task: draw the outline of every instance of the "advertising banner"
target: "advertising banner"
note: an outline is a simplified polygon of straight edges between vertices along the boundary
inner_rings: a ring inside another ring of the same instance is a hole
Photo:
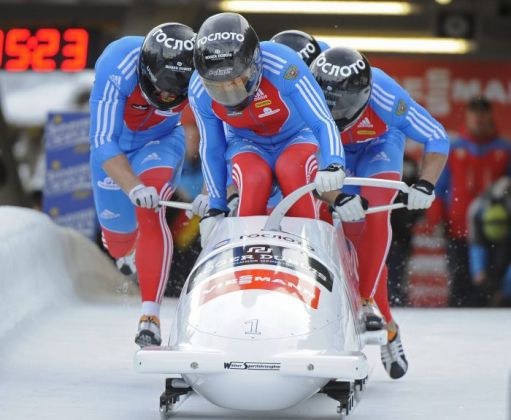
[[[46,171],[43,195],[43,211],[49,215],[57,224],[75,229],[92,240],[96,240],[97,222],[90,182],[89,157],[89,113],[49,113],[44,134],[45,142]]]
[[[380,68],[397,80],[407,91],[451,132],[458,132],[464,123],[464,112],[465,106],[469,99],[475,96],[483,95],[492,103],[498,128],[503,136],[511,139],[511,124],[509,120],[511,113],[511,62],[502,60],[490,60],[442,59],[378,57],[368,56],[372,65]]]

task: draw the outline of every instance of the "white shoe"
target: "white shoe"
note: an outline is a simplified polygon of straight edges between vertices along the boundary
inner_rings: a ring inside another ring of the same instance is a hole
[[[399,328],[395,322],[391,321],[387,327],[389,336],[387,345],[381,346],[381,359],[386,371],[392,379],[396,379],[400,378],[406,374],[408,367],[408,363],[406,358],[404,352],[400,336],[400,332]]]
[[[135,338],[135,343],[138,344],[141,348],[152,345],[156,346],[160,346],[162,341],[161,337],[160,322],[158,317],[154,316],[142,315],[139,321],[138,331]]]
[[[125,256],[116,259],[116,265],[120,272],[125,275],[127,276],[131,276],[136,275],[137,271],[135,263],[135,251],[134,249],[131,253]]]
[[[384,322],[383,317],[376,304],[373,298],[367,299],[362,299],[362,322],[365,327],[366,331],[375,331],[382,330],[385,326]]]

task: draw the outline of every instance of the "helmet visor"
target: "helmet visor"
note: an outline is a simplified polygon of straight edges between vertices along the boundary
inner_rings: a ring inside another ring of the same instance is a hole
[[[169,86],[165,89],[160,89],[151,82],[147,74],[144,71],[140,78],[139,82],[142,93],[145,99],[153,106],[160,110],[167,111],[181,103],[187,96],[187,88],[180,89],[178,86]]]
[[[368,87],[361,92],[352,93],[348,92],[325,92],[325,98],[333,118],[336,122],[340,131],[346,130],[352,126],[364,110],[369,100],[371,89],[372,88]]]
[[[227,107],[235,107],[241,104],[257,91],[259,85],[261,73],[258,69],[256,64],[252,64],[246,71],[239,76],[233,79],[225,81],[214,81],[206,79],[202,79],[204,85],[208,93],[213,100]]]

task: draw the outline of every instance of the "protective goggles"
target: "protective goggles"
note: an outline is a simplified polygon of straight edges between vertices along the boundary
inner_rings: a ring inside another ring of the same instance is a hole
[[[261,72],[256,64],[252,64],[246,71],[239,76],[233,79],[224,81],[214,81],[206,79],[202,79],[204,85],[208,93],[213,100],[227,107],[235,107],[245,102],[250,96],[254,95],[257,90],[258,89],[261,77]]]

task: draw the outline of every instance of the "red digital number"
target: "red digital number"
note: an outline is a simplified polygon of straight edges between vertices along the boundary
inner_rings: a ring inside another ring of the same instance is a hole
[[[32,67],[34,71],[51,71],[56,69],[56,63],[53,57],[58,54],[60,46],[60,33],[57,29],[47,28],[43,28],[36,31],[35,38],[37,41],[37,45],[33,51],[32,60]]]
[[[4,69],[10,71],[25,71],[30,69],[43,72],[54,71],[58,66],[58,58],[62,57],[60,69],[67,72],[81,71],[86,67],[88,54],[89,34],[87,30],[80,28],[71,28],[61,32],[55,28],[42,28],[37,30],[34,36],[28,28],[14,28],[6,31],[0,30],[0,66],[2,66],[4,52],[6,56]],[[60,50],[61,38],[63,42],[62,50]]]
[[[15,57],[7,60],[5,66],[5,70],[16,71],[25,71],[30,67],[31,61],[31,52],[27,42],[31,37],[30,30],[23,28],[12,29],[7,32],[5,42],[5,53],[10,56]]]
[[[62,71],[66,71],[70,72],[83,70],[87,64],[88,46],[89,34],[85,29],[77,28],[71,28],[64,31],[63,38],[68,44],[62,48],[62,55],[67,58],[63,60],[61,67]]]

